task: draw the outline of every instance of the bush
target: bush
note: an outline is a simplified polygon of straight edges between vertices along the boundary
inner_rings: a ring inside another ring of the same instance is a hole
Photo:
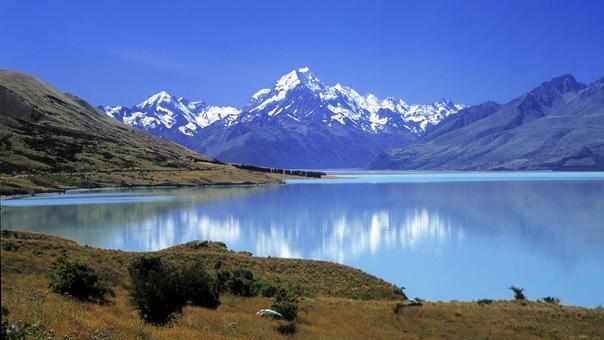
[[[515,300],[526,300],[526,298],[523,292],[524,290],[523,288],[519,288],[512,285],[509,289],[510,289],[514,292],[514,296]]]
[[[491,299],[479,299],[481,300],[477,300],[477,303],[482,306],[489,304],[490,304],[494,301]]]
[[[279,287],[276,286],[269,283],[259,282],[257,289],[260,295],[264,296],[265,297],[274,297],[279,291]]]
[[[227,282],[227,286],[231,294],[235,295],[244,296],[256,296],[255,286],[256,286],[253,273],[247,269],[239,268],[233,271],[232,271],[229,279]]]
[[[187,300],[189,304],[208,308],[215,308],[220,304],[218,287],[213,279],[207,273],[201,262],[196,262],[185,270],[181,275],[180,282],[185,286],[183,290],[186,294]]]
[[[132,302],[137,306],[140,315],[142,319],[148,322],[158,324],[165,324],[172,316],[176,312],[180,312],[187,301],[184,290],[180,282],[177,272],[173,267],[162,262],[160,256],[144,256],[135,259],[129,266],[128,270],[131,278],[132,284],[130,295]]]
[[[77,260],[68,258],[64,255],[60,255],[51,265],[51,272],[48,276],[49,282],[49,287],[54,293],[70,295],[83,300],[89,300],[104,301],[106,293],[115,297],[115,292],[103,281],[100,279],[98,274],[88,265]]]
[[[295,322],[290,322],[286,324],[281,324],[278,326],[274,327],[274,330],[283,335],[292,335],[296,333],[297,331],[297,326]]]
[[[254,277],[252,272],[243,268],[239,268],[232,271],[220,270],[216,272],[216,281],[220,292],[226,292],[234,295],[245,296],[255,296],[258,294],[259,282]]]
[[[170,320],[174,313],[179,313],[186,304],[211,308],[219,306],[219,299],[218,288],[214,280],[209,276],[200,262],[180,270],[169,264],[163,262],[160,256],[144,256],[135,259],[128,268],[132,283],[130,294],[132,302],[137,306],[141,318],[148,322],[162,325]]]
[[[296,319],[299,308],[298,303],[297,297],[289,293],[285,289],[280,289],[278,293],[273,297],[271,309],[272,309],[282,314],[285,319],[291,321]]]
[[[560,304],[560,299],[555,297],[549,296],[547,296],[542,299],[544,302],[554,304]]]
[[[397,295],[401,296],[402,300],[407,300],[408,298],[404,291],[406,288],[402,286],[401,287],[397,287],[395,284],[393,288],[393,293]]]

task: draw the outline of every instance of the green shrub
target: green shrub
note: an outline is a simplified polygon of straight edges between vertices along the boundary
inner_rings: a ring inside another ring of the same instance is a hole
[[[255,296],[258,294],[259,286],[259,282],[254,277],[252,272],[243,268],[238,268],[232,271],[220,270],[216,271],[216,282],[220,292],[223,292],[241,296]]]
[[[553,304],[560,304],[560,299],[555,297],[549,296],[545,297],[542,300],[545,302]]]
[[[258,278],[250,271],[244,268],[238,268],[231,271],[225,270],[221,270],[222,265],[219,260],[214,267],[216,269],[215,276],[215,281],[218,292],[227,293],[240,296],[254,296],[261,295],[265,297],[272,297],[276,295],[281,288],[278,286]],[[298,293],[298,296],[302,294],[303,290],[299,285],[288,287],[288,290]]]
[[[256,296],[255,285],[256,287],[254,277],[252,272],[246,269],[239,268],[231,272],[230,278],[227,283],[228,288],[232,295],[247,296]]]
[[[134,259],[128,269],[132,283],[130,295],[133,304],[137,306],[140,315],[142,319],[148,322],[158,324],[164,324],[169,321],[173,314],[181,311],[187,300],[184,288],[180,283],[180,276],[174,267],[163,262],[159,256],[145,256]]]
[[[201,262],[197,262],[188,267],[180,269],[168,263],[163,262],[160,256],[144,256],[135,259],[128,268],[132,283],[130,294],[132,302],[137,306],[141,318],[148,322],[162,325],[170,320],[175,313],[179,313],[186,304],[210,308],[215,308],[220,304],[217,284],[206,272]]]
[[[195,306],[199,306],[209,308],[215,308],[220,304],[218,287],[213,279],[209,276],[201,262],[196,262],[185,270],[181,275],[180,282],[185,286],[183,290],[185,291],[188,303]]]
[[[401,287],[397,287],[395,284],[393,288],[393,293],[397,295],[401,296],[402,300],[407,300],[408,298],[404,291],[406,288],[402,286]]]
[[[98,274],[88,265],[77,260],[68,258],[64,255],[60,255],[51,265],[51,271],[48,276],[49,284],[49,288],[54,292],[60,294],[64,294],[73,296],[83,300],[89,300],[104,301],[107,294],[115,297],[115,292],[103,281],[100,279]]]
[[[274,327],[274,330],[283,335],[292,335],[296,333],[297,331],[297,326],[296,322],[288,322],[290,323],[283,324],[277,325],[279,326]]]
[[[491,299],[479,299],[481,300],[477,300],[477,303],[482,306],[489,304],[490,304],[494,301]]]
[[[509,289],[510,289],[514,292],[514,296],[515,300],[526,300],[526,298],[523,292],[524,290],[523,288],[519,288],[512,285]]]
[[[296,319],[299,308],[298,304],[298,300],[296,296],[281,288],[278,293],[272,298],[272,304],[271,309],[272,309],[282,314],[285,319],[291,321]]]
[[[274,285],[271,283],[259,280],[257,282],[256,280],[256,285],[255,289],[257,293],[265,297],[272,297],[276,295],[279,291],[279,287]]]

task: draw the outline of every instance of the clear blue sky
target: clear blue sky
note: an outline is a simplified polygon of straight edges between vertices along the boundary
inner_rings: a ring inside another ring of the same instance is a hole
[[[193,99],[202,99],[213,104],[242,106],[257,89],[270,86],[283,74],[295,68],[307,65],[328,86],[338,82],[353,87],[363,94],[371,91],[380,97],[396,96],[411,102],[431,102],[444,96],[466,104],[476,104],[489,99],[504,102],[554,76],[572,72],[582,82],[590,82],[604,75],[604,1],[351,1],[75,1],[42,1],[0,0],[0,68],[29,72],[64,91],[72,92],[96,104],[122,104],[130,106],[162,89]]]

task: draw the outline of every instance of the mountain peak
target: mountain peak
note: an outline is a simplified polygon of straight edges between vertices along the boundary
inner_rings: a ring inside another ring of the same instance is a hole
[[[313,75],[309,68],[307,66],[294,70],[288,73],[280,78],[275,85],[275,90],[280,91],[287,91],[301,84],[307,88],[313,91],[319,91],[324,88],[319,79]]]
[[[174,97],[166,91],[163,90],[153,95],[146,100],[137,105],[137,108],[141,109],[145,109],[151,107],[151,106],[155,106],[163,102],[170,103],[174,102]]]
[[[565,93],[580,90],[586,87],[586,85],[578,82],[577,81],[572,74],[566,74],[561,76],[553,78],[551,80],[543,82],[540,86],[531,91],[531,93],[540,92],[548,92]]]
[[[547,107],[551,107],[556,99],[563,97],[563,95],[581,90],[587,87],[586,85],[578,82],[576,80],[571,74],[566,74],[544,82],[540,85],[532,90],[522,97],[520,104],[526,107],[530,107],[541,104]]]

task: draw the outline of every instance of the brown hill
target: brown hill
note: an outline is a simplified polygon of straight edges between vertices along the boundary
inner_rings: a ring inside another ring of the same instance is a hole
[[[0,70],[0,194],[23,193],[85,187],[136,185],[188,185],[226,183],[253,183],[279,181],[283,176],[239,169],[230,165],[212,163],[210,159],[178,145],[125,125],[112,119],[85,101],[70,94],[63,93],[32,76],[17,72]]]

